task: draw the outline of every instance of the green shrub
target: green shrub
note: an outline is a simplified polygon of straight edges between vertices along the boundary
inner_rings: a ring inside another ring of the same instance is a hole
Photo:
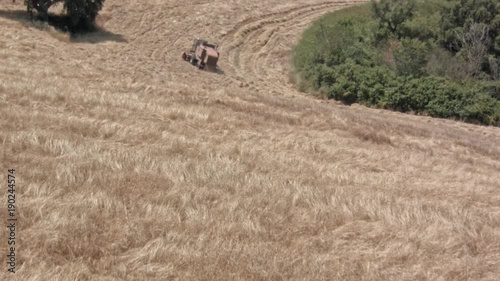
[[[379,19],[369,19],[370,5],[365,5],[336,12],[321,19],[305,32],[303,38],[294,49],[293,63],[301,82],[300,88],[314,91],[329,98],[340,100],[347,104],[358,103],[369,106],[428,115],[435,117],[458,119],[462,121],[500,126],[500,81],[478,81],[468,80],[472,76],[463,69],[467,61],[460,56],[455,56],[444,48],[439,46],[440,28],[438,19],[440,3],[436,0],[419,0],[417,4],[413,19],[403,21],[395,30],[399,39],[387,37],[388,25],[381,24]],[[494,68],[495,57],[489,57],[489,68]],[[476,76],[483,75],[484,79],[494,78],[483,72]],[[379,3],[388,3],[392,1],[382,1]],[[430,16],[433,20],[427,21]]]
[[[397,74],[406,76],[411,75],[417,77],[422,76],[425,72],[424,68],[427,62],[428,47],[424,43],[417,39],[404,39],[401,41],[402,45],[394,51],[394,55]]]
[[[453,59],[452,54],[445,49],[440,47],[435,47],[429,50],[427,63],[425,67],[425,72],[427,75],[434,76],[446,77],[454,74],[454,70],[460,66],[457,67],[455,62]]]
[[[500,102],[500,81],[482,81],[475,84],[476,87],[478,92],[484,93]]]
[[[384,99],[384,104],[386,108],[397,110],[403,112],[407,112],[411,111],[416,112],[423,112],[431,97],[434,91],[441,86],[440,81],[436,79],[419,79],[403,77],[399,77],[398,79],[393,81],[389,86],[386,91]]]
[[[401,27],[401,32],[404,37],[411,38],[416,38],[422,41],[437,41],[441,33],[441,16],[437,11],[442,10],[445,5],[444,1],[426,0],[421,0],[416,2],[416,8],[413,17],[404,22]]]

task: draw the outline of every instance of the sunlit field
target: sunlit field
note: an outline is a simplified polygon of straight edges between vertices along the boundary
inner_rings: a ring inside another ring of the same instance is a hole
[[[98,20],[100,32],[72,37],[42,23],[31,24],[22,4],[4,0],[0,6],[0,170],[1,222],[7,223],[7,169],[16,169],[17,228],[16,237],[17,260],[16,273],[7,272],[8,233],[5,226],[0,241],[0,280],[498,280],[500,273],[500,129],[367,108],[357,105],[349,107],[301,94],[290,80],[290,52],[304,30],[314,20],[328,12],[359,3],[355,1],[279,0],[188,1],[158,0],[107,0]],[[181,54],[198,37],[220,44],[219,72],[201,71],[181,59]]]

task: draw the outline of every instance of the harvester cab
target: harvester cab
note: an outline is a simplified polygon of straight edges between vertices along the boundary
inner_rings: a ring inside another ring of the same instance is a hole
[[[188,61],[192,64],[198,66],[199,69],[204,69],[207,67],[213,69],[217,68],[218,57],[219,59],[218,45],[213,44],[209,44],[206,40],[199,39],[195,39],[189,52],[183,52],[182,57],[184,60]]]

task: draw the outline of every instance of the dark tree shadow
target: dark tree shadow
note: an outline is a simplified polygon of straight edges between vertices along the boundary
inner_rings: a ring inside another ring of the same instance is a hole
[[[0,17],[21,22],[29,22],[30,20],[29,14],[25,11],[17,10],[0,10]]]
[[[71,33],[71,42],[86,43],[97,43],[110,41],[122,43],[129,43],[121,34],[117,34],[104,29],[100,27],[94,27],[93,31],[79,32],[75,33]]]
[[[225,75],[225,73],[222,69],[217,66],[218,67],[212,68],[214,67],[205,67],[205,71],[213,73],[220,75]]]
[[[71,42],[84,43],[97,43],[111,41],[124,43],[128,42],[122,35],[113,33],[93,24],[85,24],[73,25],[70,16],[49,14],[47,24],[62,32],[70,34]],[[16,10],[0,10],[0,17],[12,20],[15,20],[24,24],[28,24],[32,23],[29,15],[26,11]],[[33,22],[44,22],[43,17],[35,14]]]
[[[213,72],[219,75],[225,75],[225,72],[221,69],[218,67]]]

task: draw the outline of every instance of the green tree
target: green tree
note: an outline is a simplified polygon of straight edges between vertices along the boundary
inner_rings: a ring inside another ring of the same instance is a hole
[[[398,38],[400,34],[398,32],[400,27],[404,22],[413,17],[415,9],[415,0],[384,0],[376,1],[372,0],[372,10],[375,17],[379,22],[379,27],[382,29],[387,29],[394,35],[398,36]]]
[[[66,12],[70,17],[73,24],[75,26],[79,24],[86,25],[93,25],[96,17],[98,13],[102,8],[105,0],[64,0],[64,8]]]
[[[458,52],[464,46],[463,37],[473,26],[479,24],[485,27],[488,31],[489,42],[492,42],[489,46],[489,52],[500,56],[500,2],[497,0],[448,0],[448,5],[442,10],[441,17],[442,40],[446,48],[454,52]]]
[[[88,27],[94,24],[96,17],[103,6],[105,0],[25,0],[25,4],[27,7],[28,12],[32,15],[32,10],[36,9],[41,16],[46,20],[48,20],[48,11],[51,6],[59,3],[63,3],[65,11],[67,15],[71,19],[71,23],[74,27],[78,26],[83,27]]]

